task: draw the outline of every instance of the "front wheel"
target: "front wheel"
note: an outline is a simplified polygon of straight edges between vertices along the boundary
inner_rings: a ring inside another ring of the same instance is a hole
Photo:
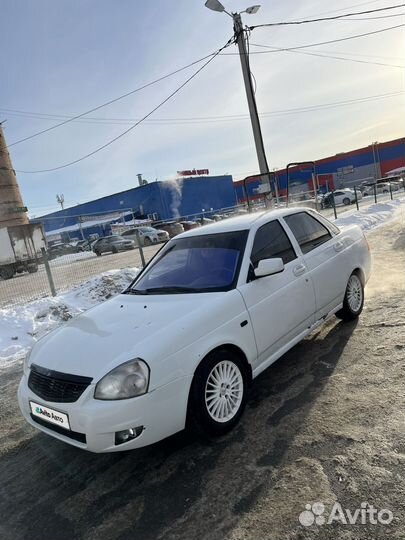
[[[152,245],[152,242],[150,238],[149,237],[145,237],[144,240],[144,246],[148,246]]]
[[[345,321],[350,321],[358,318],[363,308],[364,302],[364,289],[363,284],[359,276],[354,272],[350,277],[347,285],[342,308],[336,314],[337,317]]]
[[[216,351],[208,356],[200,365],[196,371],[190,392],[188,419],[188,425],[200,434],[207,438],[221,436],[231,430],[238,422],[243,413],[246,404],[248,379],[246,366],[238,356],[224,349]]]

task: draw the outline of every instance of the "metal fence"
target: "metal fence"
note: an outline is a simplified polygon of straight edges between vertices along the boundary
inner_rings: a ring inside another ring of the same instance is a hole
[[[141,268],[160,249],[161,244],[154,245],[111,254],[104,254],[98,258],[92,251],[86,251],[63,255],[48,261],[46,255],[35,273],[25,273],[17,274],[14,278],[6,280],[0,280],[0,309],[8,306],[22,304],[32,300],[56,294],[70,288],[104,272],[113,270],[137,267]],[[405,190],[403,184],[397,189],[391,185],[388,190],[380,190],[375,184],[367,196],[362,196],[359,189],[354,189],[354,198],[348,202],[338,194],[341,190],[335,190],[326,202],[320,195],[310,191],[303,193],[290,193],[288,206],[309,206],[318,210],[332,221],[342,216],[349,210],[359,210],[378,202],[386,202],[404,196]],[[285,197],[279,197],[278,202],[273,198],[264,195],[246,203],[240,204],[232,208],[222,209],[210,209],[205,212],[205,224],[211,218],[222,219],[246,212],[254,212],[266,209],[287,207],[287,201]]]
[[[49,260],[45,253],[42,263],[38,265],[38,271],[34,273],[18,273],[14,278],[0,281],[0,308],[12,305],[19,304],[59,293],[85,281],[95,276],[111,270],[130,268],[142,268],[143,264],[140,249],[136,248],[126,251],[98,256],[91,251],[86,251],[68,254]],[[146,262],[160,249],[161,244],[142,248],[142,254]]]

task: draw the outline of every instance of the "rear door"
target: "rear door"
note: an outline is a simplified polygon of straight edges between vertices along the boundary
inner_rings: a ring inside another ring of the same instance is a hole
[[[250,315],[257,344],[258,352],[258,358],[256,367],[267,360],[295,337],[312,325],[314,321],[315,304],[314,291],[303,257],[295,251],[282,225],[277,219],[260,227],[256,232],[251,253],[251,267],[245,283],[239,287]],[[259,278],[254,277],[253,269],[257,267],[259,261],[268,258],[282,258],[285,266],[283,271],[278,274]]]
[[[338,228],[333,229],[328,227],[309,212],[303,211],[283,217],[285,221],[293,234],[300,249],[306,265],[310,273],[315,290],[316,306],[316,319],[320,319],[326,315],[342,301],[346,286],[348,262],[348,251],[345,236]]]

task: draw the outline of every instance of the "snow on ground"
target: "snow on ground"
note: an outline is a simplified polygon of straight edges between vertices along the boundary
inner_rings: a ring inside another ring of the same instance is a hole
[[[400,218],[405,208],[405,197],[392,200],[371,205],[358,211],[355,209],[345,212],[343,217],[339,217],[333,222],[339,226],[358,225],[362,230],[367,231],[372,229],[394,218]]]
[[[54,259],[50,261],[50,266],[53,267],[60,266],[72,263],[78,261],[82,261],[88,259],[97,257],[95,253],[91,251],[83,251],[85,252],[74,253],[63,255]]]
[[[4,367],[16,361],[22,361],[29,349],[39,338],[71,318],[83,312],[93,306],[117,294],[127,287],[139,272],[137,268],[129,269],[108,271],[71,288],[67,292],[62,292],[55,297],[43,298],[21,306],[0,309],[0,367]],[[405,207],[405,198],[371,205],[358,211],[354,209],[346,212],[343,217],[339,217],[335,222],[339,226],[358,224],[364,231],[369,231],[391,219],[403,219],[403,214]],[[93,255],[84,253],[79,255]]]
[[[5,367],[16,361],[22,361],[28,351],[39,338],[62,324],[66,321],[75,316],[119,293],[127,287],[136,276],[139,271],[136,267],[131,269],[115,270],[106,272],[73,287],[69,290],[61,293],[54,297],[39,299],[24,305],[0,309],[0,368]]]

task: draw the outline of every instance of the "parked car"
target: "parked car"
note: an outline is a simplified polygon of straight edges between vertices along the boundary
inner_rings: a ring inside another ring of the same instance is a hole
[[[336,206],[341,205],[349,205],[355,202],[356,196],[354,190],[347,188],[337,190],[333,192],[329,192],[325,194],[321,200],[321,205],[325,208],[332,207],[333,203],[332,196],[334,197],[334,201]],[[357,199],[360,200],[362,199],[362,195],[360,190],[357,190]]]
[[[363,191],[363,196],[367,196],[374,195],[374,185],[377,194],[388,194],[390,191],[390,183],[378,183],[376,184],[372,183],[364,186]],[[399,188],[399,186],[393,183],[391,185],[391,190],[396,192]]]
[[[201,226],[200,223],[199,223],[195,221],[183,221],[179,223],[183,226],[185,232],[186,231],[196,228],[197,228]]]
[[[91,244],[92,242],[88,239],[84,239],[86,240],[81,240],[76,243],[75,245],[79,252],[80,251],[91,251]]]
[[[215,223],[216,222],[212,219],[204,217],[201,217],[199,221],[201,226]]]
[[[110,235],[112,236],[107,236],[97,239],[93,245],[92,249],[94,253],[98,256],[100,256],[104,253],[117,253],[123,251],[134,249],[137,245],[131,239],[127,239],[121,236],[117,235]]]
[[[169,234],[165,231],[146,226],[142,226],[137,228],[141,245],[145,246],[149,246],[156,243],[165,242],[169,240]],[[131,239],[137,244],[137,236],[136,229],[131,229],[122,233],[122,237]]]
[[[172,222],[160,223],[159,225],[159,229],[160,229],[167,232],[168,233],[170,238],[172,238],[175,236],[184,232],[184,228],[182,224],[174,221]]]
[[[128,450],[150,445],[187,427],[209,437],[224,435],[238,423],[246,404],[248,388],[252,380],[307,335],[334,315],[346,321],[356,319],[363,309],[364,287],[370,275],[370,253],[363,231],[354,225],[340,229],[316,212],[305,208],[290,208],[246,215],[189,231],[169,241],[149,265],[145,267],[126,291],[80,315],[37,341],[24,363],[23,376],[18,389],[19,406],[28,423],[46,433],[80,448],[96,452]]]
[[[49,248],[47,249],[49,259],[54,259],[60,256],[66,255],[68,254],[77,253],[81,251],[77,246],[70,243],[63,243],[59,242],[47,247]]]

